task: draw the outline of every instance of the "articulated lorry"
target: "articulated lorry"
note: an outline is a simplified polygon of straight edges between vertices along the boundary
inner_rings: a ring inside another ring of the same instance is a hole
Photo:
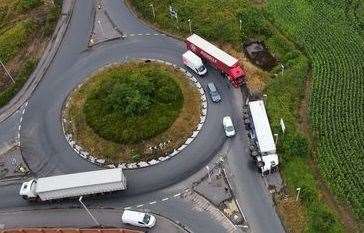
[[[271,172],[277,169],[279,163],[278,158],[276,151],[276,147],[270,126],[268,118],[266,112],[264,102],[263,100],[259,100],[255,101],[251,101],[248,105],[249,107],[250,117],[252,122],[249,123],[250,137],[252,141],[253,147],[251,147],[251,154],[255,161],[258,167],[263,174]]]
[[[109,169],[78,173],[39,178],[31,180],[22,184],[19,194],[25,199],[33,201],[38,200],[43,201],[81,196],[102,193],[124,190],[127,188],[126,179],[121,168],[116,168],[114,169]]]
[[[209,62],[213,67],[219,71],[226,77],[227,77],[234,87],[239,87],[245,83],[245,79],[246,73],[244,69],[240,65],[238,60],[204,39],[194,33],[193,35],[189,36],[185,41],[187,49],[191,51],[205,61]]]

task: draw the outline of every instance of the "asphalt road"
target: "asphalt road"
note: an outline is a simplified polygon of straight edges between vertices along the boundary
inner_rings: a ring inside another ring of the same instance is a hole
[[[70,173],[97,169],[99,168],[82,159],[72,150],[65,139],[61,126],[61,109],[68,94],[90,74],[100,68],[109,63],[126,61],[135,58],[148,58],[161,59],[182,66],[181,55],[186,50],[183,42],[161,34],[138,21],[121,0],[108,0],[104,2],[105,8],[115,23],[128,38],[110,41],[91,48],[87,47],[89,36],[92,29],[92,10],[94,6],[94,1],[77,1],[70,25],[57,55],[48,72],[30,99],[24,115],[20,132],[24,158],[35,175],[40,177],[64,173]],[[223,146],[226,141],[221,122],[223,116],[228,115],[238,118],[239,106],[235,103],[234,90],[216,71],[209,67],[209,73],[207,77],[199,79],[204,88],[209,81],[214,81],[222,95],[223,101],[219,104],[212,104],[210,99],[206,122],[197,137],[189,146],[176,156],[166,161],[150,167],[125,171],[129,186],[127,192],[117,193],[104,200],[94,200],[94,205],[113,205],[124,206],[136,199],[144,199],[151,195],[157,196],[163,194],[163,189],[182,181],[201,169],[210,161]],[[269,196],[261,186],[263,182],[258,179],[259,175],[254,168],[240,170],[239,176],[250,177],[254,180],[243,180],[240,186],[244,188],[244,194],[249,201],[258,201],[258,203],[250,203],[246,211],[253,211],[255,207],[260,209],[257,214],[248,216],[252,218],[250,226],[252,232],[284,232],[277,216],[273,214]],[[16,208],[48,208],[50,204],[31,204],[23,200],[18,196],[19,184],[10,184],[0,188],[0,208],[5,209]],[[201,215],[196,215],[193,219],[184,217],[188,215],[188,211],[179,211],[177,207],[169,210],[167,214],[178,215],[182,218],[191,226],[202,224],[207,229],[199,228],[198,232],[221,232],[218,226]],[[240,156],[244,148],[243,143],[237,141],[231,145],[233,156]],[[61,205],[65,207],[72,206],[75,202],[69,201]],[[142,34],[139,36],[127,36],[131,34]],[[145,34],[159,34],[156,36],[149,36]],[[237,134],[243,134],[242,130]]]

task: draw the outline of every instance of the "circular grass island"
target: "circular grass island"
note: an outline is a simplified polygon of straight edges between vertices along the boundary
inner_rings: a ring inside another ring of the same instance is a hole
[[[77,144],[91,154],[99,159],[104,159],[108,163],[118,164],[152,160],[168,154],[183,144],[196,128],[200,118],[200,94],[182,72],[174,68],[157,63],[133,62],[129,64],[115,65],[94,74],[71,94],[63,114],[66,121],[65,130],[67,134],[72,134]]]

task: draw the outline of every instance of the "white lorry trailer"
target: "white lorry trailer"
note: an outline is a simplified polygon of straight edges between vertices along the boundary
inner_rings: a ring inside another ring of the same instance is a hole
[[[192,70],[196,73],[201,76],[206,74],[207,72],[207,70],[202,61],[200,57],[199,57],[191,51],[189,50],[183,54],[182,57],[183,63]]]
[[[259,168],[263,174],[273,171],[277,168],[279,163],[278,159],[278,155],[276,153],[276,147],[270,126],[268,118],[266,112],[263,100],[258,100],[249,102],[249,110],[253,125],[251,128],[252,132],[252,138],[255,142],[258,149],[259,150],[251,153],[256,162]]]
[[[66,198],[109,192],[121,190],[125,190],[127,188],[126,179],[121,168],[117,168],[113,169],[109,169],[78,173],[39,178],[31,180],[22,184],[19,194],[25,199],[30,200],[39,200],[43,201]]]

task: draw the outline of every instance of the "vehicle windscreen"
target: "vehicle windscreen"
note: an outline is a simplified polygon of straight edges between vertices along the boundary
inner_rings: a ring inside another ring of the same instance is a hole
[[[228,132],[234,131],[234,130],[233,126],[227,126],[226,129]]]
[[[144,223],[147,224],[149,223],[151,216],[149,214],[145,214],[143,220]]]
[[[204,71],[205,69],[205,67],[203,65],[201,66],[196,69],[200,72]]]

